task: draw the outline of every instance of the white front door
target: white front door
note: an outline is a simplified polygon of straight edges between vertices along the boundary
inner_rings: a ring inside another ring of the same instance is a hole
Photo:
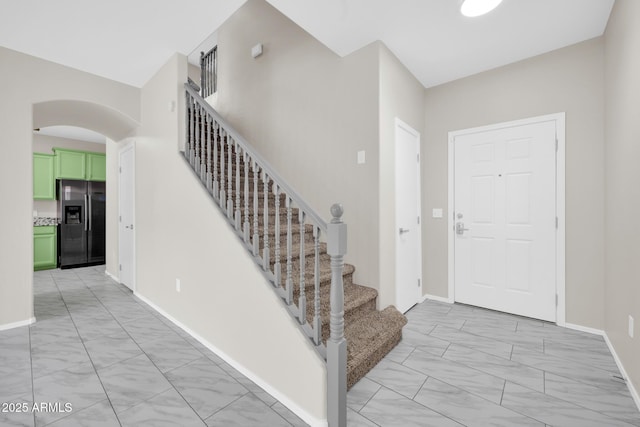
[[[417,303],[421,295],[421,237],[420,214],[420,134],[396,118],[395,133],[395,169],[396,219],[395,223],[396,243],[396,306],[399,311],[403,313],[407,311]]]
[[[454,275],[455,301],[549,321],[556,321],[556,121],[534,123],[458,135],[454,139],[454,205],[453,210],[454,232]]]
[[[132,143],[121,150],[119,154],[119,271],[119,281],[134,291],[135,269],[135,227],[134,208],[135,166],[135,145]]]

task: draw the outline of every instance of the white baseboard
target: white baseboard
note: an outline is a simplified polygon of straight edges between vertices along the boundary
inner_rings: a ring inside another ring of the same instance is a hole
[[[566,323],[563,326],[570,329],[593,334],[598,335],[603,337],[612,355],[621,374],[625,381],[631,395],[638,409],[640,410],[640,395],[629,378],[625,369],[614,347],[605,331],[597,329],[574,324]]]
[[[105,268],[105,275],[109,277],[113,280],[117,282],[118,283],[120,283],[118,277],[112,274],[108,271]]]
[[[328,427],[328,421],[325,419],[319,419],[313,416],[299,406],[286,396],[275,389],[267,382],[250,370],[239,363],[223,351],[218,348],[196,333],[149,300],[145,297],[134,291],[134,295],[187,333],[249,379],[276,399],[300,418],[311,426],[316,427]]]
[[[36,318],[34,317],[30,317],[32,318],[26,320],[0,325],[0,331],[7,330],[24,326],[27,326],[32,324],[36,322]]]
[[[603,333],[603,336],[608,347],[611,352],[618,367],[626,383],[630,393],[635,403],[640,411],[640,395],[629,378],[625,369],[622,363],[606,333]]]
[[[454,303],[453,299],[438,296],[427,294],[426,294],[421,297],[419,302],[422,303],[427,300],[427,299],[445,303],[453,304]]]
[[[578,331],[592,334],[602,336],[606,336],[605,332],[602,330],[588,327],[575,324],[567,323],[561,324],[563,325],[558,324],[558,326],[562,326],[567,328],[570,329]]]

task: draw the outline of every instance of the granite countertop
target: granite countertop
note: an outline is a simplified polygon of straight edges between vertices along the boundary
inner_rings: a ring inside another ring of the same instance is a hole
[[[33,225],[36,226],[57,226],[59,222],[58,218],[52,217],[34,217],[33,220]]]

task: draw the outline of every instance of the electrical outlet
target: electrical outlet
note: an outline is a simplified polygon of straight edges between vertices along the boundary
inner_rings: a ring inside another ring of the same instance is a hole
[[[629,315],[628,333],[631,338],[635,337],[634,336],[634,318],[630,315]]]
[[[181,280],[178,278],[176,278],[176,292],[181,292]]]

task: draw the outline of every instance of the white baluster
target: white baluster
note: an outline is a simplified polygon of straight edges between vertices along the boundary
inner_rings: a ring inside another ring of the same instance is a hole
[[[253,161],[252,168],[254,176],[254,195],[253,206],[254,210],[253,219],[253,255],[258,257],[259,249],[259,241],[258,218],[258,181],[259,167],[255,161]]]
[[[218,164],[219,160],[218,153],[219,126],[219,124],[215,120],[213,123],[213,192],[214,200],[219,201],[219,193],[218,170]]]
[[[207,164],[206,183],[206,187],[209,192],[212,192],[212,157],[211,128],[211,123],[212,119],[208,114],[206,117],[206,128],[207,150]]]
[[[233,194],[232,190],[233,170],[232,154],[233,140],[229,135],[227,135],[228,171],[228,183],[227,202],[226,206],[227,212],[227,217],[231,219],[233,216]]]
[[[220,185],[219,202],[220,206],[224,211],[226,208],[226,201],[225,178],[225,156],[226,136],[226,132],[220,126]]]
[[[287,213],[287,245],[286,268],[286,279],[285,283],[286,289],[286,303],[289,305],[293,303],[293,292],[292,269],[292,215],[291,200],[287,195],[285,201]]]
[[[320,298],[319,253],[320,228],[315,225],[313,229],[314,245],[314,320],[313,324],[314,340],[315,344],[319,345],[321,341],[321,327],[320,304]]]
[[[301,210],[299,210],[300,238],[300,257],[299,261],[300,265],[300,294],[298,306],[299,308],[299,322],[302,324],[306,323],[306,307],[305,272],[305,213]]]
[[[236,168],[235,204],[235,214],[234,212],[235,227],[238,232],[241,228],[241,213],[240,209],[241,203],[240,178],[240,147],[236,142],[235,146]]]
[[[249,155],[245,151],[244,156],[244,225],[243,223],[244,239],[245,243],[248,244],[250,239],[249,209],[249,179],[248,175],[249,163]]]
[[[200,118],[201,142],[201,151],[200,158],[201,162],[200,167],[200,178],[202,182],[206,182],[207,171],[207,167],[206,163],[208,154],[207,148],[206,141],[206,125],[207,115],[206,115],[203,107],[200,107],[201,114]]]
[[[269,215],[268,206],[269,184],[270,179],[268,175],[264,171],[263,176],[264,203],[263,214],[263,220],[264,225],[263,238],[264,242],[263,255],[263,269],[268,270],[270,267],[270,257],[269,234]]]
[[[274,274],[275,282],[274,284],[278,289],[281,285],[281,268],[280,257],[281,257],[280,248],[280,188],[274,180],[273,188],[273,192],[275,195],[275,225],[274,229],[275,251],[275,255]]]
[[[184,151],[184,155],[188,160],[189,148],[189,137],[190,117],[190,113],[191,109],[190,106],[190,102],[191,96],[189,92],[185,92],[185,140]]]
[[[195,136],[195,154],[193,167],[196,173],[200,175],[201,161],[201,133],[199,127],[201,120],[201,107],[197,102],[195,105],[195,112],[196,112],[194,128]]]
[[[189,158],[190,163],[193,168],[194,163],[195,145],[194,131],[195,127],[195,115],[196,115],[194,102],[193,101],[193,97],[191,97],[190,107],[191,111],[190,130]]]

